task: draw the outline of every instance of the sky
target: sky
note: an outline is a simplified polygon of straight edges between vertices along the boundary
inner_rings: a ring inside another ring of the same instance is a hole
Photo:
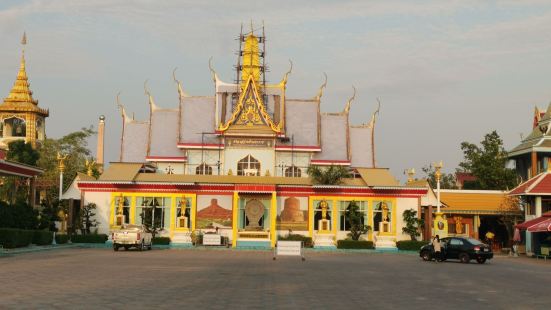
[[[414,167],[419,178],[423,166],[442,160],[445,172],[453,172],[463,157],[460,147],[462,141],[479,143],[486,134],[496,129],[503,139],[506,149],[514,148],[530,131],[534,107],[547,108],[551,96],[551,1],[526,0],[522,1],[287,1],[275,1],[89,0],[0,0],[0,97],[7,97],[17,74],[21,50],[21,35],[26,31],[28,42],[25,53],[31,89],[40,106],[51,111],[45,125],[48,137],[55,138],[91,125],[97,127],[99,115],[106,115],[106,161],[118,161],[122,121],[114,100],[118,91],[125,108],[138,119],[148,118],[148,103],[143,87],[145,79],[157,105],[165,108],[178,107],[178,94],[171,75],[174,68],[186,92],[192,95],[213,95],[214,88],[208,66],[210,56],[220,79],[230,82],[234,79],[238,36],[241,25],[266,25],[266,59],[269,66],[268,82],[278,82],[287,70],[291,59],[294,67],[287,84],[287,98],[310,98],[316,95],[325,71],[328,76],[327,88],[322,99],[322,112],[341,111],[352,92],[353,85],[358,91],[349,116],[353,125],[368,122],[380,99],[381,109],[376,128],[376,157],[378,167],[389,167],[397,178],[404,179],[403,170]],[[89,146],[95,150],[96,140],[92,139]]]

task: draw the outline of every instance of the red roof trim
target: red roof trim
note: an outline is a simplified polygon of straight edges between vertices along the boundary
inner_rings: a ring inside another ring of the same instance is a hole
[[[3,160],[0,159],[0,174],[16,175],[24,177],[30,177],[35,176],[40,174],[44,171],[39,168],[26,165],[14,162]]]
[[[350,161],[346,160],[311,160],[311,164],[314,165],[337,165],[348,166],[352,163]]]
[[[528,231],[531,232],[546,232],[551,231],[551,218],[544,218],[544,220],[538,223],[527,228]]]
[[[293,146],[283,145],[276,145],[275,147],[276,151],[306,151],[319,152],[321,151],[321,147],[317,146],[303,146],[297,145]]]
[[[178,148],[189,149],[224,149],[224,144],[217,144],[211,143],[213,144],[205,143],[178,143],[177,146]]]
[[[146,159],[148,161],[158,161],[177,162],[183,162],[187,161],[187,157],[186,156],[178,157],[174,157],[156,156],[147,156]]]

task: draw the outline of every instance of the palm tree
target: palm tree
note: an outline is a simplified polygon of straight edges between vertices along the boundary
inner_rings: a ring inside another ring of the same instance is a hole
[[[309,176],[310,176],[314,183],[318,184],[329,185],[337,185],[342,183],[342,179],[350,177],[350,173],[348,169],[342,166],[332,165],[326,168],[322,168],[318,166],[312,166],[308,167],[307,172]]]

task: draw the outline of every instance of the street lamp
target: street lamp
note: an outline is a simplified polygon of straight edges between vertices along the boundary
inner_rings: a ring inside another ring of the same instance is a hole
[[[445,220],[441,211],[441,197],[440,188],[441,170],[443,167],[443,162],[442,161],[434,164],[435,171],[435,175],[437,186],[437,213],[436,211],[434,222],[433,221],[435,235],[439,235],[440,238],[447,237],[448,227],[447,220]]]
[[[57,154],[58,165],[58,169],[60,174],[59,196],[59,197],[60,202],[62,198],[63,182],[63,174],[65,169],[65,165],[64,161],[65,161],[68,155],[61,155],[61,153],[59,151]]]

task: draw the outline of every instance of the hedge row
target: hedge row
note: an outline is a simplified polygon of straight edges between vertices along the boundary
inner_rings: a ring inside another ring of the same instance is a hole
[[[374,249],[374,245],[372,241],[358,240],[360,241],[350,240],[338,240],[337,243],[337,248],[342,249]]]
[[[59,244],[66,244],[68,241],[69,240],[68,235],[64,234],[57,234],[55,235],[56,243]]]
[[[23,247],[27,246],[32,243],[34,235],[34,230],[27,230],[8,228],[0,228],[0,244],[5,248],[12,248]]]
[[[429,243],[428,241],[404,240],[406,241],[398,241],[397,240],[396,245],[399,250],[418,251],[419,251],[421,247]]]
[[[87,235],[72,235],[71,239],[73,243],[104,243],[108,240],[108,236],[105,234],[91,234]]]
[[[152,244],[157,245],[169,245],[171,240],[170,239],[169,237],[156,237],[152,239]]]
[[[305,248],[309,248],[313,247],[312,237],[309,237],[297,234],[290,234],[286,236],[282,236],[278,237],[278,240],[287,241],[302,241]]]
[[[53,235],[53,233],[49,231],[45,230],[35,230],[34,233],[32,243],[38,245],[48,245],[52,243]]]

